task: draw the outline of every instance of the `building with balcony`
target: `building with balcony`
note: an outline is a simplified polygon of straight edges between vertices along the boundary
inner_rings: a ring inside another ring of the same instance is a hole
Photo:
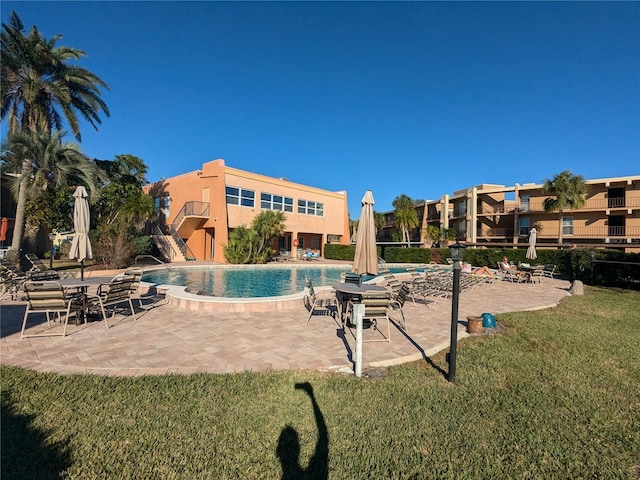
[[[420,226],[412,230],[412,241],[420,241],[420,233],[425,225],[433,225],[441,229],[451,228],[456,231],[458,240],[477,246],[510,246],[527,245],[530,229],[535,227],[537,231],[537,243],[539,247],[560,248],[568,246],[617,248],[629,252],[640,252],[640,176],[623,177],[586,180],[587,189],[584,206],[574,210],[546,212],[544,208],[544,200],[550,196],[545,193],[542,184],[529,183],[511,186],[482,184],[444,195],[438,200],[416,205]],[[384,214],[387,221],[386,237],[393,227],[393,212],[388,212]]]
[[[249,227],[256,216],[264,210],[279,210],[285,213],[285,233],[273,241],[272,247],[276,252],[285,251],[294,256],[300,251],[308,249],[322,253],[323,245],[327,243],[349,243],[349,224],[347,194],[343,191],[333,192],[291,182],[283,178],[274,178],[226,166],[224,160],[220,159],[203,164],[202,169],[159,181],[146,187],[146,192],[154,198],[158,215],[157,224],[162,233],[174,240],[179,245],[182,241],[188,249],[188,257],[225,263],[224,246],[228,241],[230,231],[242,225]]]

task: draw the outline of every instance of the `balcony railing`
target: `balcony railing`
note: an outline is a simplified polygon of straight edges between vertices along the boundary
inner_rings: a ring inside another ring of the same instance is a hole
[[[512,228],[491,228],[483,230],[477,229],[477,237],[486,238],[512,238],[514,231]]]
[[[188,216],[209,217],[209,212],[210,204],[207,202],[191,201],[185,203],[182,208],[176,216],[173,221],[173,225],[179,226],[182,221],[184,217]]]
[[[568,238],[595,239],[599,240],[612,237],[640,239],[640,226],[598,226],[596,227],[563,227],[563,237]],[[513,229],[497,228],[491,228],[483,230],[477,229],[477,238],[513,238]],[[542,230],[537,231],[537,238],[558,239],[558,230],[553,228],[549,228]],[[521,236],[526,236],[525,231],[520,231]]]
[[[603,210],[619,208],[640,208],[640,196],[629,196],[625,197],[618,197],[591,199],[586,200],[585,204],[578,210]],[[521,213],[532,212],[540,212],[544,211],[544,199],[539,199],[531,200],[528,202],[520,202],[518,208]]]
[[[572,232],[563,232],[563,237],[586,238],[601,239],[611,237],[640,238],[640,226],[598,226],[594,227],[573,227]],[[538,237],[557,237],[557,232],[545,232],[547,233],[538,234]]]
[[[507,213],[504,205],[495,205],[491,206],[487,205],[482,205],[478,210],[478,214],[481,215],[487,215],[502,214]]]

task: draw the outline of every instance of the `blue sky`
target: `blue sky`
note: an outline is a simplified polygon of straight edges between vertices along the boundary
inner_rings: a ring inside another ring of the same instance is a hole
[[[27,28],[36,25],[47,38],[62,33],[60,44],[82,49],[90,55],[80,64],[97,74],[111,86],[103,97],[112,112],[96,133],[88,124],[83,129],[82,150],[93,158],[113,159],[116,154],[132,153],[148,164],[150,182],[200,168],[207,161],[223,157],[229,166],[331,190],[347,190],[351,217],[359,217],[360,200],[367,189],[373,190],[377,211],[391,210],[393,198],[403,193],[417,199],[437,199],[443,194],[480,183],[506,184],[540,182],[566,169],[590,179],[640,174],[640,2],[52,2],[2,2],[2,22],[7,23],[11,10],[17,11]]]

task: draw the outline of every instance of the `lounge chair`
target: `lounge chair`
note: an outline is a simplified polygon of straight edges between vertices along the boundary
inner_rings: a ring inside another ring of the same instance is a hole
[[[32,266],[28,273],[29,280],[35,281],[56,280],[60,278],[60,275],[56,271],[48,269],[48,267],[34,254],[25,254],[25,258],[30,262]]]
[[[529,281],[530,276],[528,273],[515,270],[516,269],[507,268],[501,263],[503,262],[498,262],[498,270],[499,274],[503,276],[503,280],[508,281],[515,283],[525,283]]]
[[[59,282],[53,281],[44,281],[40,282],[26,281],[23,286],[24,293],[27,300],[27,305],[23,320],[20,338],[51,336],[65,336],[67,328],[69,316],[73,305],[73,299],[66,296],[63,287]],[[29,334],[25,334],[25,331],[29,314],[45,313],[47,324],[49,328],[38,333]],[[56,314],[57,320],[63,324],[62,331],[52,331],[51,319],[50,314]],[[64,319],[60,316],[64,312]]]
[[[392,273],[390,272],[388,273],[383,275],[384,283],[385,281],[385,286],[394,293],[398,291],[401,287],[403,283]]]
[[[18,296],[18,293],[23,283],[28,280],[28,276],[25,273],[14,268],[10,265],[0,264],[0,301],[8,293],[12,300],[16,300]]]
[[[314,313],[319,312],[331,315],[334,319],[339,309],[339,305],[335,294],[327,295],[317,295],[310,278],[306,276],[306,285],[308,293],[304,298],[305,305],[309,311],[309,316],[306,322],[305,327],[309,323]]]
[[[341,280],[343,280],[343,283],[349,283],[354,284],[360,286],[362,285],[362,278],[360,275],[352,273],[344,273],[344,279],[342,274],[341,276]]]

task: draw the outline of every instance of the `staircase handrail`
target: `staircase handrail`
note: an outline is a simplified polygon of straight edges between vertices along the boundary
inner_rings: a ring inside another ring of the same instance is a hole
[[[187,261],[196,259],[195,255],[184,241],[177,231],[174,224],[169,225],[169,232],[176,244]]]
[[[157,241],[156,245],[158,245],[159,249],[165,256],[169,261],[173,261],[175,254],[173,247],[167,240],[164,233],[163,233],[158,224],[154,222],[150,225]]]

